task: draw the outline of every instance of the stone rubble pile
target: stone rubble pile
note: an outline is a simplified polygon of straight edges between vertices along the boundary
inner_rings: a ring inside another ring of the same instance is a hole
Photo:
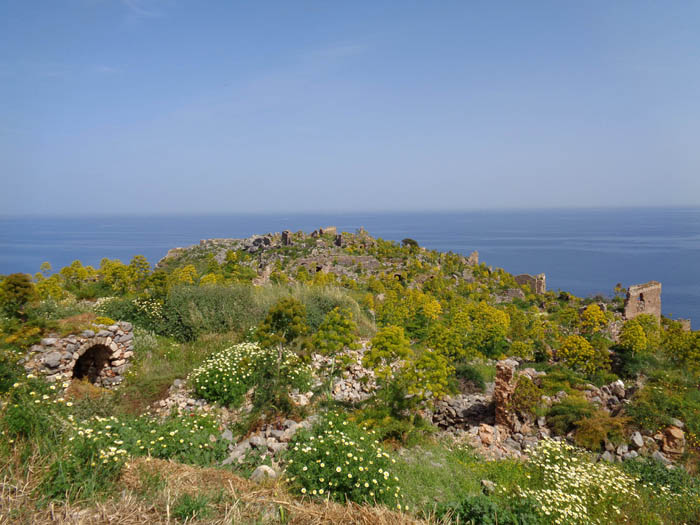
[[[161,416],[166,416],[177,412],[181,413],[199,411],[208,413],[212,411],[212,406],[207,403],[204,399],[197,399],[192,390],[186,386],[186,381],[181,379],[176,379],[168,390],[168,397],[157,402],[153,408],[155,413]]]
[[[433,423],[472,446],[484,456],[493,459],[510,458],[525,458],[528,450],[536,445],[542,439],[552,437],[545,418],[513,413],[509,408],[509,400],[515,389],[518,377],[522,375],[529,377],[535,384],[545,374],[530,368],[517,370],[518,362],[511,359],[496,362],[497,373],[492,393],[461,395],[442,400],[436,403],[432,416]],[[599,459],[614,462],[649,456],[669,466],[685,452],[686,440],[681,421],[674,419],[669,426],[658,432],[636,431],[630,435],[627,442],[617,445],[610,442],[605,443],[605,450],[599,455]],[[621,379],[599,388],[593,385],[586,385],[583,395],[589,402],[614,415],[620,413],[635,391],[642,386],[638,384],[627,388]],[[563,390],[552,396],[542,396],[542,402],[549,406],[560,402],[568,396]],[[571,433],[564,437],[555,437],[573,442],[575,434]]]
[[[222,438],[231,441],[229,448],[230,456],[223,461],[221,465],[242,464],[248,454],[255,452],[261,461],[270,458],[274,460],[280,456],[287,448],[289,442],[297,431],[311,428],[316,418],[312,416],[303,421],[299,422],[289,419],[277,425],[269,424],[265,426],[259,431],[234,445],[232,433],[227,430],[222,434]]]
[[[369,399],[377,388],[374,372],[362,366],[362,359],[366,350],[366,343],[359,350],[347,350],[339,360],[346,359],[349,363],[344,369],[340,377],[334,379],[332,390],[332,396],[335,401],[357,403]],[[329,372],[333,364],[333,360],[328,357],[313,353],[311,366],[318,375]]]

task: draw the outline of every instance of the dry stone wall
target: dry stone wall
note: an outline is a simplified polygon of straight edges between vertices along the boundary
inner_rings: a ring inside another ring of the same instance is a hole
[[[125,372],[134,353],[133,326],[126,322],[120,322],[109,326],[97,325],[98,331],[86,330],[78,334],[61,338],[49,337],[42,339],[40,344],[32,346],[23,362],[26,372],[44,376],[50,382],[86,378],[91,382],[101,387],[112,387],[121,383]]]

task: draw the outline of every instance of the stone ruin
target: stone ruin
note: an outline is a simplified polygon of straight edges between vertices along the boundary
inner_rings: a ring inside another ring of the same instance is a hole
[[[527,274],[522,274],[515,276],[515,280],[518,284],[522,285],[526,285],[530,287],[533,293],[538,294],[544,294],[546,291],[546,276],[543,272],[534,276]]]
[[[86,330],[77,335],[70,335],[62,338],[50,337],[42,339],[40,343],[32,346],[23,362],[26,372],[43,376],[50,382],[87,378],[93,384],[103,387],[112,387],[121,383],[125,372],[134,353],[133,326],[126,322],[120,322],[110,326],[96,325],[99,329],[96,334],[94,330]]]
[[[642,314],[650,314],[660,320],[661,316],[661,294],[662,288],[661,283],[655,281],[651,281],[646,283],[637,285],[633,285],[629,287],[624,305],[624,318],[628,320]]]

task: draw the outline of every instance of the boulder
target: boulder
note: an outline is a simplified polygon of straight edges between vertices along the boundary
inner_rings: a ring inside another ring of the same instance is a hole
[[[681,456],[685,451],[686,442],[684,432],[681,428],[672,425],[664,429],[661,449],[666,454],[670,456]]]
[[[56,368],[60,365],[61,361],[61,354],[56,351],[48,353],[44,357],[44,363],[47,367],[52,368]]]
[[[630,443],[632,447],[638,449],[643,447],[644,445],[644,441],[642,436],[640,432],[636,431],[635,430],[630,437]]]
[[[250,477],[250,480],[256,483],[260,483],[265,481],[269,479],[273,480],[277,478],[277,474],[274,469],[266,465],[259,465],[253,472]]]

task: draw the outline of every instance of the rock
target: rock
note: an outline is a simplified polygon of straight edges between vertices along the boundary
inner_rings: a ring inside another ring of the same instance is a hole
[[[268,440],[267,446],[269,451],[274,454],[276,454],[287,449],[288,446],[287,443],[278,442],[273,440]]]
[[[636,431],[635,430],[630,437],[630,442],[633,447],[637,449],[642,448],[644,445],[644,441],[642,436],[640,432]]]
[[[602,455],[601,453],[600,460],[601,460],[609,462],[614,462],[615,460],[615,456],[609,451],[605,451]]]
[[[233,441],[233,435],[230,429],[226,428],[224,431],[221,435],[221,439],[231,442]]]
[[[669,465],[673,462],[671,460],[667,458],[664,454],[658,451],[656,451],[652,454],[652,458],[658,461],[659,461],[665,465]]]
[[[263,448],[267,447],[267,442],[265,438],[259,435],[254,435],[249,438],[249,442],[252,447],[257,448]]]
[[[651,437],[647,436],[643,436],[643,440],[644,444],[643,448],[639,450],[641,450],[646,454],[650,454],[658,450],[658,446],[656,441]]]
[[[56,344],[57,340],[56,338],[43,338],[41,341],[41,345],[44,346],[52,346]]]
[[[618,380],[610,384],[609,387],[610,390],[613,395],[621,399],[625,399],[625,387],[623,381],[618,379]]]
[[[284,436],[284,431],[276,429],[274,429],[269,432],[269,436],[276,439],[276,440],[281,441],[283,436]]]
[[[256,483],[260,483],[265,481],[269,479],[273,480],[277,478],[277,473],[270,467],[266,465],[259,465],[253,472],[250,477],[250,480]]]
[[[686,442],[683,430],[676,426],[669,426],[664,430],[662,444],[661,448],[664,453],[671,456],[681,456],[685,451]]]
[[[670,423],[671,426],[674,426],[680,428],[678,429],[683,429],[685,425],[684,424],[683,422],[676,418],[671,418]]]
[[[56,351],[48,353],[44,357],[44,364],[50,368],[57,368],[61,362],[61,354]]]
[[[628,446],[627,444],[622,444],[618,446],[616,451],[617,455],[622,456],[628,452],[629,451]]]
[[[91,338],[95,336],[95,332],[91,330],[86,330],[81,333],[81,335],[82,337],[87,338]]]
[[[635,451],[630,451],[623,455],[623,459],[626,460],[630,460],[634,459],[638,457],[638,453]]]
[[[495,429],[491,425],[485,424],[481,424],[479,427],[478,434],[480,441],[486,446],[491,446],[495,441]]]
[[[486,479],[482,479],[481,482],[482,490],[485,494],[489,494],[495,492],[496,488],[495,483],[491,481]]]

